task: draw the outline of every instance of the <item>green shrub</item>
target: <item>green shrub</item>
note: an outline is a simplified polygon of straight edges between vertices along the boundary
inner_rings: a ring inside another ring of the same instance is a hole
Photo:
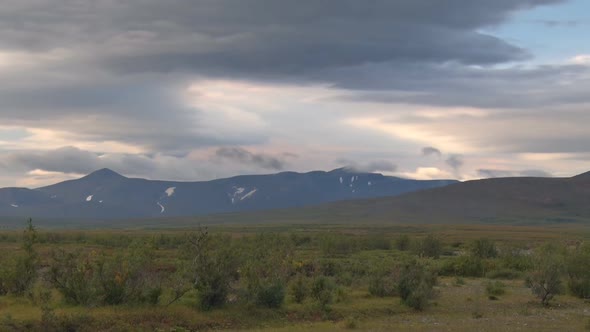
[[[472,244],[470,249],[471,255],[480,258],[484,259],[489,258],[493,258],[497,257],[498,253],[497,249],[494,243],[488,239],[484,238],[480,238],[482,239],[475,240]]]
[[[521,273],[520,272],[509,269],[496,269],[490,271],[486,273],[486,277],[492,279],[506,279],[510,280],[517,279],[521,277]]]
[[[285,286],[280,282],[267,286],[262,286],[257,290],[256,299],[256,303],[257,305],[269,308],[278,308],[282,306],[284,301],[285,295]]]
[[[38,235],[36,230],[32,223],[32,219],[28,219],[25,230],[24,229],[22,240],[22,245],[23,252],[15,255],[12,255],[1,264],[0,269],[0,295],[8,293],[21,296],[31,289],[37,279],[38,257],[35,247],[38,242]]]
[[[568,287],[571,293],[577,297],[586,299],[590,298],[590,246],[584,246],[579,248],[578,248],[573,252],[568,255],[566,262],[566,266],[568,278]]]
[[[418,243],[417,252],[420,257],[425,257],[438,259],[442,252],[442,243],[439,239],[432,235],[428,235],[428,236]]]
[[[488,282],[486,285],[486,294],[489,296],[499,296],[505,294],[506,290],[505,291],[505,286],[502,282],[498,281],[493,281],[495,282]]]
[[[406,251],[411,249],[411,240],[409,236],[405,234],[401,234],[395,241],[395,248],[400,251]]]
[[[436,283],[437,278],[435,274],[424,266],[414,261],[407,264],[402,268],[398,285],[398,291],[402,300],[402,302],[410,307],[421,311],[427,306],[428,302],[434,295],[433,287]]]
[[[336,286],[332,280],[324,276],[318,276],[314,281],[311,288],[311,297],[319,304],[321,308],[326,309],[333,303],[334,299],[334,293]]]
[[[303,275],[299,274],[298,274],[291,286],[290,291],[291,289],[291,295],[295,303],[302,303],[308,295],[309,291],[309,288],[308,283],[306,279]]]
[[[535,255],[534,262],[535,262],[533,271],[528,275],[525,281],[526,285],[530,288],[532,292],[541,302],[545,306],[549,305],[550,300],[554,298],[554,296],[563,292],[561,278],[564,268],[563,257],[555,252],[555,250],[550,248],[543,248]]]
[[[369,292],[372,296],[381,297],[396,296],[398,291],[397,278],[391,273],[387,273],[385,274],[378,274],[373,277],[369,280]]]
[[[214,237],[210,235],[206,229],[200,228],[197,232],[189,235],[185,249],[186,255],[190,258],[191,264],[191,278],[194,282],[194,287],[197,291],[198,295],[198,306],[203,310],[208,310],[225,305],[231,289],[232,282],[238,279],[238,257],[234,243],[229,237]]]

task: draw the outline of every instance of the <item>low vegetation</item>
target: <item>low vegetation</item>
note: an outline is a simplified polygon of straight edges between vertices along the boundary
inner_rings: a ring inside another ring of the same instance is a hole
[[[29,220],[23,232],[0,232],[0,249],[7,254],[0,257],[0,330],[35,331],[160,330],[169,331],[257,328],[274,330],[289,326],[304,326],[318,330],[359,329],[388,330],[405,322],[418,322],[415,329],[433,329],[422,317],[433,317],[450,323],[463,313],[469,322],[463,322],[465,328],[484,329],[476,321],[489,315],[500,317],[510,311],[523,319],[533,315],[553,315],[546,307],[559,308],[564,302],[569,309],[554,317],[583,317],[584,300],[590,299],[590,248],[577,233],[556,236],[548,233],[530,233],[527,238],[501,240],[513,233],[494,230],[495,241],[482,230],[471,234],[447,234],[425,227],[420,229],[360,231],[352,228],[287,228],[240,231],[231,228],[199,229],[189,231],[85,232],[39,232]]]

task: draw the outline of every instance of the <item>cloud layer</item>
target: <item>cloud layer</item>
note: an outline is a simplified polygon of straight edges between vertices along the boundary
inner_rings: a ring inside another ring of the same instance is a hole
[[[535,55],[515,41],[495,36],[493,28],[507,24],[518,14],[540,6],[563,5],[563,0],[452,0],[443,2],[372,0],[367,2],[334,0],[283,2],[264,0],[173,0],[164,2],[155,0],[97,1],[84,0],[6,0],[0,8],[0,162],[6,175],[0,178],[0,185],[20,184],[35,169],[57,174],[82,174],[104,166],[138,176],[196,179],[288,169],[307,170],[347,166],[367,171],[438,177],[451,175],[462,179],[496,174],[489,170],[548,169],[569,173],[582,171],[590,135],[583,124],[588,122],[590,67],[586,61],[572,61],[544,65],[530,64]]]

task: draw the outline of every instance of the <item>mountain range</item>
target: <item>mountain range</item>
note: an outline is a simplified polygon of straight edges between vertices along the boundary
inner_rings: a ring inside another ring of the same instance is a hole
[[[109,169],[102,169],[81,178],[35,189],[19,188],[0,188],[0,216],[7,217],[109,219],[198,216],[221,213],[231,213],[282,208],[295,208],[337,201],[394,196],[410,192],[444,186],[458,182],[454,180],[436,180],[424,181],[399,178],[341,168],[329,172],[317,171],[306,173],[285,172],[268,175],[248,175],[210,181],[190,182],[159,181],[126,177]]]

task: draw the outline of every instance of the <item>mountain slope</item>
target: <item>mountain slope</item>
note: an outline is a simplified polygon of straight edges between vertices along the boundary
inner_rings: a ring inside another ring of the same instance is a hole
[[[333,203],[307,209],[306,214],[311,216],[324,214],[328,211],[333,211],[333,218],[374,222],[429,223],[501,222],[512,223],[567,222],[590,221],[590,174],[586,173],[572,178],[498,178],[463,182],[443,187],[409,193],[394,197]]]
[[[398,195],[413,191],[443,186],[457,182],[452,180],[422,181],[388,177],[380,174],[357,172],[341,169],[326,172],[318,171],[306,173],[286,172],[268,175],[239,176],[231,178],[199,182],[154,181],[142,179],[128,178],[108,169],[103,169],[76,180],[72,180],[36,189],[18,189],[10,188],[0,189],[0,216],[13,216],[57,218],[91,218],[95,219],[188,216],[306,206],[336,201]]]

